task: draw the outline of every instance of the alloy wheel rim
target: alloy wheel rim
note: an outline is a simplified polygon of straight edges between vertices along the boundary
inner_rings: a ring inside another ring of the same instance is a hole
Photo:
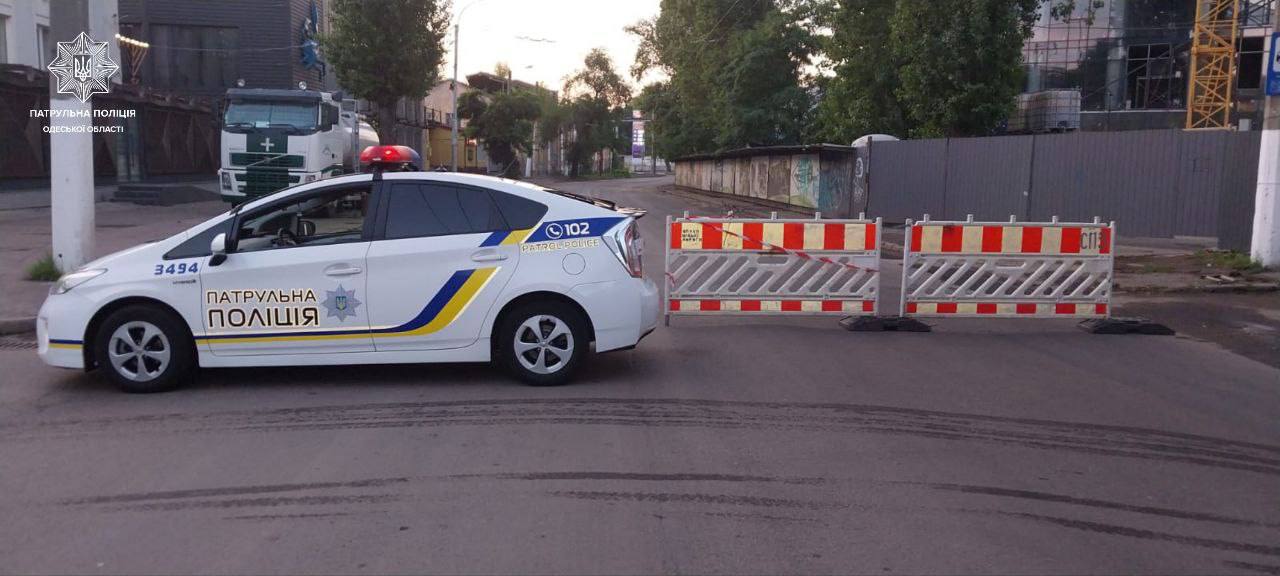
[[[127,379],[137,382],[144,382],[152,380],[163,374],[169,364],[171,352],[170,344],[164,333],[156,325],[143,321],[131,321],[122,325],[115,330],[108,342],[108,357],[116,372]]]
[[[561,370],[572,357],[575,343],[572,332],[566,323],[552,315],[538,315],[529,318],[518,327],[515,334],[513,349],[520,364],[526,369],[538,374],[550,374]]]

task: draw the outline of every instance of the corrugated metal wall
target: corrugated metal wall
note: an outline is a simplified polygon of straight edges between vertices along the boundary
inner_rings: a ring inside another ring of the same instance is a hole
[[[923,214],[942,215],[944,207],[946,184],[946,158],[948,141],[942,139],[895,142],[872,142],[868,210],[869,215],[883,217],[886,221],[900,222],[910,218],[919,219]]]
[[[894,223],[928,214],[936,220],[962,220],[969,214],[982,221],[1005,221],[1012,215],[1023,221],[1046,221],[1055,215],[1066,221],[1090,221],[1094,216],[1116,221],[1121,235],[1141,237],[1217,236],[1220,247],[1246,251],[1250,241],[1260,132],[1157,131],[1083,132],[1029,136],[872,142],[866,213]],[[863,207],[852,201],[855,153],[851,150],[825,150],[820,153],[790,154],[760,149],[759,155],[677,161],[677,185],[786,203],[834,216],[855,216]]]
[[[1044,221],[1056,215],[1064,220],[1086,221],[1096,216],[1116,221],[1122,235],[1149,237],[1195,236],[1218,237],[1220,247],[1247,250],[1249,242],[1260,132],[1194,132],[1168,131],[1093,132],[1007,137],[876,142],[872,144],[869,213],[895,222],[929,213],[935,219],[962,219],[970,213],[980,220],[1004,221],[1012,214],[1023,220]]]

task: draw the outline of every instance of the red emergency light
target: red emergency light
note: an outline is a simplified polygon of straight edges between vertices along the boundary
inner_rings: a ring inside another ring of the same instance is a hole
[[[418,170],[421,163],[420,155],[410,147],[401,145],[389,145],[387,146],[370,146],[363,150],[360,156],[360,162],[362,166],[366,166],[378,170]]]

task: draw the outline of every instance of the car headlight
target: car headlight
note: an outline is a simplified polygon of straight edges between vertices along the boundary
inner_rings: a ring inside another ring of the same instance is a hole
[[[107,272],[107,269],[89,269],[74,272],[61,276],[57,282],[50,290],[50,294],[63,294],[80,285]]]

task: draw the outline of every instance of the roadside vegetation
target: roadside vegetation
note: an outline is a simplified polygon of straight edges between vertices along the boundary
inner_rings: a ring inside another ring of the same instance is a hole
[[[61,275],[51,255],[47,255],[29,266],[26,271],[26,279],[30,281],[50,282],[58,280]]]
[[[1235,251],[1204,250],[1196,254],[1197,259],[1207,268],[1213,268],[1237,273],[1250,274],[1263,272],[1264,268],[1261,263],[1251,259],[1248,254]]]
[[[1022,49],[1048,4],[1048,17],[1058,20],[1091,20],[1103,3],[1098,0],[764,0],[748,3],[731,0],[662,0],[659,14],[627,28],[640,42],[630,73],[637,82],[651,75],[662,79],[645,85],[634,105],[647,116],[646,135],[659,156],[667,158],[746,147],[827,142],[845,144],[874,132],[915,138],[983,136],[997,132],[1013,111],[1024,81]]]

